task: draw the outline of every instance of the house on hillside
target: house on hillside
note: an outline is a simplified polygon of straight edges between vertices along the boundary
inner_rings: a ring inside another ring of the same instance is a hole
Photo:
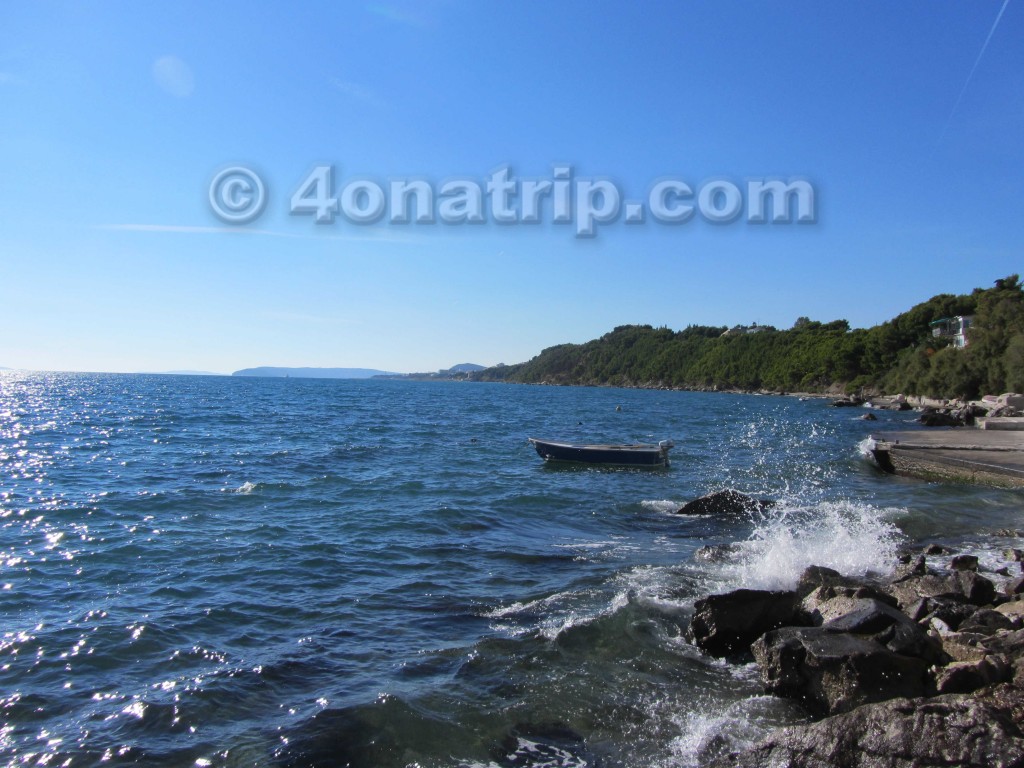
[[[750,326],[737,325],[723,332],[721,336],[739,335],[756,333],[769,330],[769,326],[759,326],[755,323]]]
[[[968,343],[967,331],[973,324],[973,315],[957,316],[949,318],[943,318],[933,321],[929,324],[932,330],[932,336],[936,338],[952,338],[954,345],[958,348],[965,348]]]

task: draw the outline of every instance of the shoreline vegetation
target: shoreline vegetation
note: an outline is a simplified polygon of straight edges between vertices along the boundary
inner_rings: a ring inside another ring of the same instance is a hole
[[[499,381],[519,383],[782,394],[874,396],[898,392],[931,399],[975,400],[986,393],[1024,391],[1024,289],[1017,274],[995,281],[994,287],[960,295],[940,294],[879,325],[866,329],[851,329],[846,319],[823,323],[800,317],[788,331],[766,326],[709,327],[692,325],[680,331],[646,325],[622,325],[600,338],[581,344],[563,344],[548,348],[525,363],[497,366],[452,377],[472,381]],[[971,317],[970,329],[958,339],[945,322],[959,317]]]

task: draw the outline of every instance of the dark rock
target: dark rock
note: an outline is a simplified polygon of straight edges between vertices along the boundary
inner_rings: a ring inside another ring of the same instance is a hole
[[[964,416],[948,410],[949,409],[925,409],[917,421],[927,427],[955,427],[964,426],[967,422]]]
[[[999,529],[993,533],[996,536],[1008,538],[1020,538],[1024,537],[1024,531],[1005,528],[1003,529]]]
[[[944,653],[955,662],[973,661],[981,661],[989,652],[983,643],[990,638],[983,635],[968,633],[953,632],[940,637]]]
[[[694,552],[693,558],[698,561],[714,563],[731,561],[741,551],[741,547],[737,544],[722,544],[720,545],[706,545],[699,548]]]
[[[863,401],[857,397],[850,397],[837,399],[831,403],[832,407],[857,407],[862,405]]]
[[[832,631],[846,632],[873,640],[894,653],[921,658],[932,663],[939,663],[947,660],[938,641],[929,636],[925,630],[901,611],[878,600],[867,598],[856,600],[849,611],[822,626]]]
[[[922,551],[924,555],[936,555],[951,554],[952,550],[936,543],[932,543],[925,546]]]
[[[877,417],[872,413],[866,413],[860,417],[861,420],[870,421],[877,421]]]
[[[1013,672],[1012,667],[1000,655],[990,655],[976,661],[968,661],[954,662],[937,670],[935,683],[936,689],[940,694],[953,693],[970,693],[989,685],[1011,681]]]
[[[934,574],[928,574],[921,576],[913,576],[889,585],[887,591],[897,599],[902,610],[906,610],[912,606],[921,598],[933,597],[962,602],[969,602],[977,606],[990,604],[996,598],[995,586],[991,581],[973,571],[957,571],[947,576],[941,576]]]
[[[1018,577],[1012,578],[1003,585],[1003,592],[1008,595],[1024,594],[1024,576],[1020,576]]]
[[[968,555],[958,555],[952,558],[950,566],[955,570],[966,571],[977,571],[978,567],[978,557],[973,555]]]
[[[784,625],[801,621],[798,613],[799,597],[795,592],[740,589],[729,593],[709,596],[695,603],[695,613],[686,634],[695,645],[708,654],[720,657],[748,652],[751,643],[766,632]]]
[[[730,489],[709,494],[687,503],[677,511],[677,514],[692,515],[736,515],[756,513],[774,506],[774,502],[766,499],[758,499]]]
[[[959,625],[958,631],[992,635],[999,630],[1015,629],[1014,623],[1010,617],[996,610],[985,608],[980,608],[974,612]]]
[[[906,610],[922,598],[938,597],[963,602],[964,598],[958,584],[951,583],[950,578],[932,574],[924,574],[910,577],[888,586],[888,590],[897,600],[901,609]]]
[[[827,715],[848,711],[863,704],[903,696],[915,697],[925,695],[929,688],[928,663],[921,659],[895,653],[872,640],[822,627],[804,628],[786,627],[768,633],[753,643],[751,649],[760,668],[761,679],[766,692],[799,700],[811,711]]]
[[[805,597],[819,587],[845,587],[856,588],[862,586],[864,582],[844,576],[836,570],[822,566],[812,565],[805,569],[800,577],[796,590],[801,597]]]
[[[995,585],[988,579],[972,571],[960,571],[953,574],[950,578],[957,583],[965,599],[974,605],[982,606],[990,604],[994,601],[996,594]]]
[[[1003,551],[1004,559],[1017,562],[1024,561],[1024,550],[1013,548],[1009,548]]]
[[[938,598],[924,598],[925,614],[918,620],[923,624],[928,624],[933,618],[941,621],[950,629],[954,631],[958,630],[963,621],[975,613],[976,607],[954,600]]]
[[[922,555],[918,555],[917,557],[900,564],[895,569],[892,579],[893,582],[902,581],[913,576],[921,576],[927,574],[926,558]]]
[[[730,756],[714,763],[713,768],[765,768],[770,765],[792,768],[913,768],[928,766],[950,768],[1009,768],[1024,765],[1024,742],[1019,725],[1024,707],[1024,691],[1004,684],[982,695],[970,696],[951,694],[924,700],[899,699],[865,706],[851,712],[810,724],[794,726],[777,731],[748,751]]]

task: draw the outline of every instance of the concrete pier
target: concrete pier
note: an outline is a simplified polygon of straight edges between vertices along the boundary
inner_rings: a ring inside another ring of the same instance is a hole
[[[936,428],[927,430],[878,433],[871,435],[874,445],[871,451],[878,466],[887,472],[929,480],[976,483],[1001,487],[1024,487],[1024,431],[959,428]]]

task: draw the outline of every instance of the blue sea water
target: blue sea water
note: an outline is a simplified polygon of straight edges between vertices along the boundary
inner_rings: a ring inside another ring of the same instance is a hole
[[[1021,525],[1019,493],[883,476],[857,449],[869,432],[906,426],[913,413],[880,413],[878,423],[860,421],[861,412],[788,397],[454,383],[4,372],[0,377],[0,752],[7,765],[318,766],[696,766],[805,716],[795,705],[762,695],[753,666],[731,665],[703,656],[683,635],[696,598],[735,586],[790,587],[807,564],[829,565],[851,575],[887,571],[898,545],[929,540],[965,543],[983,552],[983,568],[998,566],[999,529]],[[541,462],[527,436],[594,441],[676,441],[667,470],[556,468]],[[754,519],[710,519],[673,514],[685,501],[724,487],[779,500],[773,509]],[[693,556],[704,544],[740,543],[730,559],[712,563]]]

